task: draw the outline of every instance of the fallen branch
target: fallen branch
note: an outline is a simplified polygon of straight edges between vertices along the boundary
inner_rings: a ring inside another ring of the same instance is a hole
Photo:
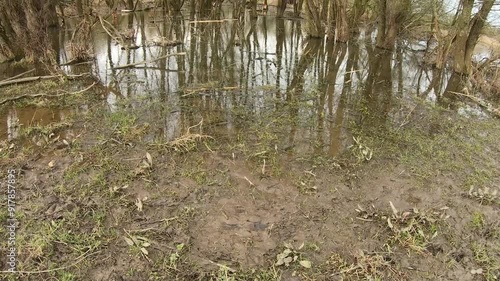
[[[159,60],[164,59],[171,56],[183,56],[187,54],[184,52],[182,53],[175,53],[162,56],[159,57],[151,60],[149,60],[133,63],[115,67],[112,69],[119,69],[130,68],[138,65],[151,63]]]
[[[239,89],[239,87],[223,87],[221,88],[203,88],[187,90],[184,90],[189,92],[187,93],[182,95],[181,97],[186,97],[197,93],[209,91],[230,91]]]
[[[147,43],[148,46],[154,46],[169,47],[173,47],[184,44],[182,43],[184,42],[177,40],[172,41],[164,38],[160,38],[160,39],[153,40]]]
[[[2,105],[9,102],[15,101],[20,99],[30,97],[28,98],[45,97],[50,97],[50,98],[63,96],[66,95],[70,95],[83,93],[91,88],[96,85],[96,82],[93,83],[93,84],[86,88],[82,90],[74,92],[65,92],[60,94],[52,95],[45,94],[25,95],[21,95],[16,97],[10,98],[8,98],[0,102],[0,105]]]
[[[229,21],[234,21],[237,19],[224,19],[220,20],[204,20],[192,21],[188,22],[191,24],[202,23],[221,23]]]
[[[112,29],[114,33],[119,34],[118,30],[116,30],[112,24],[105,20],[101,17],[99,17],[99,20],[104,31],[113,39],[118,42],[122,45],[124,45],[124,43],[121,37],[115,36],[106,28],[105,23]]]
[[[466,97],[477,103],[480,106],[486,110],[491,114],[498,118],[500,118],[500,109],[496,108],[495,108],[490,104],[484,100],[474,96],[467,94],[457,92],[449,91],[451,93],[457,95]]]
[[[135,69],[146,69],[157,70],[167,72],[184,72],[186,71],[182,70],[183,71],[175,69],[164,68],[149,66],[137,66],[139,67],[135,67]]]
[[[29,70],[20,74],[16,75],[12,77],[10,77],[6,79],[1,81],[2,82],[9,81],[23,76],[30,73],[35,71],[35,69],[30,69],[32,70]]]
[[[58,65],[61,66],[67,66],[71,65],[73,66],[77,65],[82,64],[92,63],[92,59],[93,60],[95,59],[92,57],[88,57],[90,58],[82,59],[76,58],[72,59],[65,63]]]
[[[39,76],[22,78],[5,81],[0,82],[0,87],[2,87],[13,84],[17,84],[42,80],[52,79],[64,77],[68,79],[72,79],[80,77],[87,75],[87,73],[83,74],[77,75],[64,75],[66,76],[59,75]]]

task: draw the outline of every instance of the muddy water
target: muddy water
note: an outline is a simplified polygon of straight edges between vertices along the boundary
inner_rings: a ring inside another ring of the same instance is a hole
[[[411,99],[416,96],[433,103],[439,103],[449,78],[448,74],[422,68],[418,62],[422,55],[419,44],[402,41],[394,52],[381,51],[373,47],[374,30],[366,30],[348,44],[343,44],[305,38],[301,20],[279,19],[270,15],[262,15],[255,19],[234,20],[230,10],[223,10],[219,13],[200,16],[188,12],[176,18],[164,17],[161,11],[152,11],[122,15],[113,23],[120,32],[132,34],[134,38],[125,40],[120,45],[99,27],[94,31],[92,45],[96,60],[89,64],[63,66],[68,73],[94,72],[109,89],[106,99],[109,111],[122,110],[124,101],[140,113],[140,119],[152,125],[150,140],[160,138],[172,140],[202,120],[207,134],[219,136],[234,136],[253,127],[257,132],[259,126],[267,126],[281,141],[283,146],[306,152],[313,151],[334,156],[342,152],[353,140],[347,126],[351,122],[391,126],[401,124],[412,106]],[[34,122],[49,119],[40,114],[28,113],[36,109],[11,109],[2,116],[1,138],[16,138],[11,132],[17,116],[25,114]],[[57,35],[55,46],[65,46],[73,31],[69,22],[69,27]],[[58,58],[61,63],[69,61],[72,55],[62,47]]]
[[[30,106],[26,107],[18,108],[13,107],[4,109],[5,110],[0,111],[0,138],[3,140],[8,140],[10,141],[21,137],[23,129],[32,128],[36,127],[41,128],[48,125],[62,122],[71,115],[71,110],[67,109],[52,109],[43,107]]]

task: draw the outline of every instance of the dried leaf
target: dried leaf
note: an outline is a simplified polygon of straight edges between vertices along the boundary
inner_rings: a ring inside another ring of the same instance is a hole
[[[140,198],[137,198],[135,204],[137,206],[137,210],[140,211],[144,210],[143,209],[143,204]]]
[[[310,261],[306,260],[303,260],[299,262],[300,265],[306,268],[310,269],[312,267],[312,263]]]
[[[389,227],[392,229],[393,229],[393,226],[390,220],[390,218],[387,218],[387,222]]]
[[[48,165],[51,169],[52,168],[55,166],[55,160],[53,160],[49,162]]]
[[[290,266],[289,265],[293,260],[293,258],[291,257],[287,257],[283,259],[284,262],[286,266]]]
[[[477,268],[479,269],[475,269],[471,270],[471,274],[474,275],[478,274],[476,275],[478,275],[483,273],[483,269],[481,268]]]
[[[134,243],[130,238],[123,236],[125,237],[123,237],[126,242],[129,246],[133,246],[134,244]]]
[[[115,186],[113,187],[113,191],[116,192],[123,189],[127,189],[128,187],[128,185],[125,185],[121,187]]]
[[[395,207],[393,203],[390,201],[389,202],[393,213],[397,218],[398,214],[398,211]]]
[[[146,238],[141,236],[135,236],[136,239],[140,241],[145,241],[146,242],[150,240]]]
[[[150,246],[151,244],[149,242],[145,242],[141,244],[143,245],[142,246],[146,248]]]
[[[152,157],[149,152],[146,152],[146,157],[148,162],[151,167],[152,167],[153,163],[152,161]]]
[[[142,247],[140,248],[141,252],[145,255],[148,255],[148,251],[144,248]]]

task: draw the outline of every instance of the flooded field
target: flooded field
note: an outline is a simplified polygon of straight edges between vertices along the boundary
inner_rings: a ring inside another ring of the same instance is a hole
[[[187,16],[176,18],[164,18],[160,10],[124,15],[116,20],[118,30],[134,34],[123,45],[116,42],[100,27],[93,34],[94,62],[62,67],[69,74],[94,73],[107,88],[106,101],[108,110],[115,112],[121,101],[130,101],[132,108],[162,107],[161,111],[151,111],[139,117],[152,125],[152,135],[175,139],[186,129],[203,120],[205,129],[216,134],[230,135],[244,128],[253,120],[277,117],[281,120],[280,130],[290,138],[289,145],[297,144],[299,150],[311,150],[305,147],[314,140],[324,143],[320,149],[332,156],[337,155],[349,145],[352,138],[345,125],[350,122],[361,123],[365,112],[376,116],[377,122],[391,126],[401,124],[414,105],[410,100],[416,98],[435,104],[449,105],[444,100],[445,89],[455,84],[448,73],[422,66],[422,45],[402,40],[393,53],[375,49],[372,41],[375,31],[367,29],[348,45],[316,39],[307,39],[303,33],[300,20],[278,18],[265,15],[242,22],[234,20],[229,8],[205,20]],[[74,30],[68,29],[54,38],[55,43],[63,47]],[[462,112],[476,114],[478,110],[464,104],[456,106]],[[72,56],[61,47],[60,61],[63,65]],[[238,112],[245,112],[245,118],[238,118]],[[33,121],[42,120],[33,112]],[[11,110],[8,114],[18,114]],[[13,118],[4,116],[4,120]]]
[[[278,18],[262,12],[257,18],[234,18],[230,8],[201,15],[186,11],[172,19],[156,9],[107,18],[123,36],[118,41],[97,23],[91,36],[94,61],[72,64],[68,43],[75,29],[70,19],[66,29],[54,32],[53,41],[62,70],[71,75],[89,73],[94,76],[80,80],[40,81],[0,89],[0,168],[19,170],[17,211],[19,223],[17,233],[18,275],[1,272],[2,280],[263,280],[497,280],[500,275],[500,227],[498,223],[500,182],[500,123],[479,106],[459,96],[461,81],[456,75],[425,65],[425,43],[402,38],[394,52],[374,48],[375,28],[367,26],[347,44],[307,38],[303,32],[303,20],[291,17]],[[20,66],[7,67],[2,78],[11,77],[30,70]],[[39,94],[36,98],[18,98],[26,94]],[[0,218],[8,218],[3,204]],[[7,267],[4,259],[0,261],[1,270]]]

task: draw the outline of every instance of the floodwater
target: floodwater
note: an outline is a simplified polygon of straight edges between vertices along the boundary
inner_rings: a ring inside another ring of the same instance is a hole
[[[112,112],[123,109],[123,103],[127,102],[130,109],[141,113],[140,120],[151,124],[150,140],[161,138],[168,140],[174,139],[191,127],[203,120],[204,133],[220,137],[237,135],[241,131],[258,130],[260,126],[271,127],[282,145],[306,153],[313,151],[335,156],[352,144],[352,135],[348,128],[348,124],[400,126],[416,106],[415,100],[423,100],[432,103],[441,103],[444,91],[451,77],[448,73],[422,67],[421,60],[425,46],[416,42],[400,41],[395,51],[389,52],[376,49],[372,43],[376,31],[367,29],[348,44],[335,43],[324,40],[308,39],[303,32],[303,21],[296,19],[282,19],[274,17],[272,11],[255,19],[246,16],[243,20],[234,20],[231,11],[223,9],[219,12],[199,16],[188,12],[175,18],[165,17],[160,9],[120,16],[114,24],[118,31],[134,35],[132,39],[125,39],[119,44],[101,28],[94,29],[91,43],[96,60],[87,64],[63,66],[64,71],[75,74],[86,72],[93,72],[110,91],[106,94],[105,107]],[[32,110],[11,108],[2,114],[1,138],[10,140],[16,138],[11,128],[20,124],[46,124],[64,119],[67,114],[56,113],[41,114],[45,109]],[[72,58],[66,47],[73,31],[71,21],[68,28],[54,36],[54,44],[59,51],[59,62],[63,64]],[[25,122],[18,122],[19,116],[24,116]],[[455,108],[463,112],[471,109]]]

